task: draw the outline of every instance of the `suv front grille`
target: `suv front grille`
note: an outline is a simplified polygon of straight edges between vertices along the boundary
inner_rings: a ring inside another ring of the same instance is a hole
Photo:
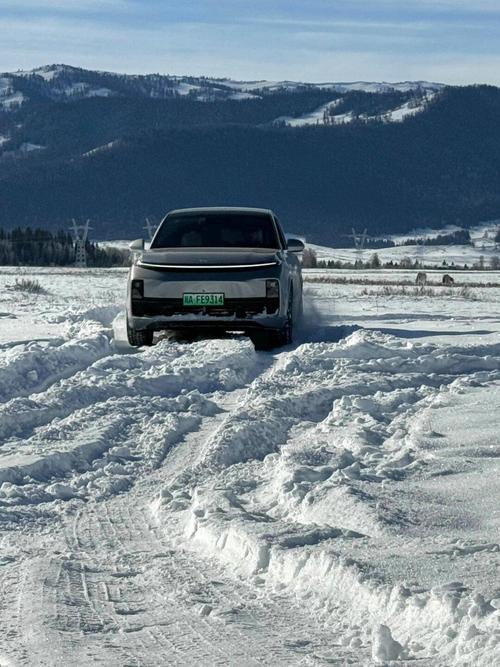
[[[140,299],[132,299],[132,316],[141,317],[170,316],[190,314],[209,315],[214,317],[243,319],[260,314],[275,314],[279,308],[279,298],[247,298],[225,299],[224,306],[210,307],[188,306],[183,305],[182,299],[171,299],[144,298]]]

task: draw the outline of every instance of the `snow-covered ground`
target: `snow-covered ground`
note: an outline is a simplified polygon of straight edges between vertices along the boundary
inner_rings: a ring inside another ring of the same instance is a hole
[[[453,264],[459,267],[471,267],[482,260],[487,269],[493,257],[500,257],[500,248],[497,244],[491,243],[477,246],[465,245],[438,245],[434,246],[412,245],[400,245],[393,247],[381,249],[365,249],[361,252],[353,248],[331,248],[308,244],[316,253],[318,259],[355,263],[358,259],[364,262],[368,262],[376,252],[380,260],[384,263],[392,261],[397,263],[407,259],[413,262],[417,260],[426,266],[432,266],[441,267],[444,261],[449,267]]]
[[[2,269],[0,282],[0,665],[137,665],[358,665],[395,664],[433,666],[500,664],[500,496],[498,416],[500,405],[500,288],[472,288],[472,296],[436,290],[436,296],[388,295],[378,286],[306,282],[305,319],[293,345],[274,353],[255,352],[249,341],[239,336],[185,343],[166,338],[150,349],[132,350],[125,341],[123,310],[126,270],[23,269],[23,277],[37,278],[48,294],[30,295],[10,289],[20,269]]]

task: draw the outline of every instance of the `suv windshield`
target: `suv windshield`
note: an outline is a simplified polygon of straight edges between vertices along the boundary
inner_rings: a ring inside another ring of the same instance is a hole
[[[211,248],[280,248],[279,241],[273,219],[269,215],[255,214],[221,213],[174,215],[165,219],[161,225],[152,243],[150,248],[188,248],[192,247]]]

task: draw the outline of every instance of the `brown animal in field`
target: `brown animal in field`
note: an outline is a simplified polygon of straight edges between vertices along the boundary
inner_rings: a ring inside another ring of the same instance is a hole
[[[444,274],[442,280],[443,285],[447,286],[451,286],[454,284],[454,280],[453,277],[448,274]]]
[[[419,272],[416,277],[415,285],[419,286],[423,286],[422,287],[426,285],[427,277],[426,273],[422,272]]]

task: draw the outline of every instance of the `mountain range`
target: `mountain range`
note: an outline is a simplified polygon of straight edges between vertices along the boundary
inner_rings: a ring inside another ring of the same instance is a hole
[[[39,226],[50,229],[65,228],[72,219],[91,219],[96,239],[140,236],[146,216],[156,222],[170,208],[200,205],[253,205],[274,208],[287,229],[322,244],[341,244],[352,228],[367,228],[371,235],[382,235],[424,226],[468,225],[500,216],[500,89],[488,86],[450,87],[430,82],[368,83],[241,82],[223,79],[161,75],[128,75],[91,71],[64,65],[51,65],[28,71],[0,74],[0,227]]]

